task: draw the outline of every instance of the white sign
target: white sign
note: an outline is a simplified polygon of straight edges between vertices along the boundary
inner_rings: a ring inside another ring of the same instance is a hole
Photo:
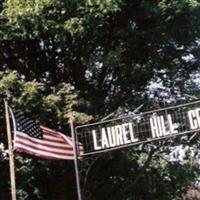
[[[138,138],[136,138],[133,131],[133,127],[132,123],[122,123],[124,124],[102,128],[101,131],[100,136],[101,134],[101,140],[97,139],[97,133],[95,129],[93,130],[92,131],[93,140],[94,144],[94,150],[98,150],[113,147],[128,144],[133,143],[138,141]]]
[[[156,140],[165,138],[167,137],[176,136],[200,130],[200,101],[196,102],[190,103],[172,107],[160,109],[159,110],[149,111],[139,115],[131,116],[126,117],[88,125],[77,127],[76,131],[77,131],[79,141],[84,145],[85,153],[86,155],[104,151],[128,146]]]

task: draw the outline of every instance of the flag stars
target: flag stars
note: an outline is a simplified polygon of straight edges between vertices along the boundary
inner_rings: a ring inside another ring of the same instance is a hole
[[[41,129],[39,125],[39,124],[28,118],[23,117],[25,116],[19,116],[19,114],[16,118],[16,129],[21,132],[25,132],[27,134],[31,137],[39,139],[43,139],[43,134]]]

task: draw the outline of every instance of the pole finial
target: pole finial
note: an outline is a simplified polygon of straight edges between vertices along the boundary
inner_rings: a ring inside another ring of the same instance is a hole
[[[73,123],[75,119],[73,115],[70,115],[68,121],[68,123]]]

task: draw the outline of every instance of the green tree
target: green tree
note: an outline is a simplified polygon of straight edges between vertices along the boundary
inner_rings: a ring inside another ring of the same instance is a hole
[[[72,113],[76,118],[78,123],[83,123],[93,119],[97,120],[120,107],[125,107],[130,110],[145,102],[149,102],[154,105],[160,103],[160,93],[156,91],[151,99],[152,92],[148,86],[153,82],[159,83],[168,89],[170,97],[174,96],[176,102],[177,96],[186,91],[190,93],[197,92],[199,87],[192,87],[191,81],[199,69],[199,23],[200,5],[198,0],[134,0],[88,0],[84,1],[56,0],[2,0],[0,4],[0,64],[2,73],[0,82],[1,102],[4,97],[9,98],[13,105],[50,126],[67,131],[67,119]],[[98,187],[102,188],[106,198],[109,193],[108,186],[113,191],[121,189],[118,197],[114,196],[109,198],[128,199],[147,199],[144,190],[153,199],[178,199],[183,191],[197,176],[191,172],[182,178],[179,174],[187,173],[188,164],[195,172],[199,172],[192,163],[181,165],[160,162],[159,158],[150,157],[158,162],[148,163],[144,176],[140,177],[141,185],[132,181],[136,174],[143,168],[136,162],[142,159],[142,153],[137,153],[129,158],[127,153],[120,153],[117,162],[114,157],[101,159],[98,163],[101,168],[106,162],[108,167],[117,164],[117,170],[110,171],[114,168],[107,167],[102,177],[102,170],[95,172],[99,180],[89,179],[87,190],[92,199],[97,198],[101,199]],[[35,189],[37,184],[33,182],[38,176],[25,167],[24,175],[34,177],[27,186],[34,189],[36,195],[32,197],[28,196],[28,188],[20,191],[23,198],[43,198],[42,193]],[[36,168],[44,163],[30,160],[27,165]],[[48,172],[49,168],[53,169],[54,164],[50,162],[44,171],[44,177]],[[167,194],[157,190],[160,184],[167,190]],[[175,179],[170,178],[172,173],[175,178],[177,191],[171,185]],[[19,159],[19,170],[25,161]],[[128,167],[133,165],[132,171],[128,171]],[[25,188],[24,181],[19,187]],[[127,170],[123,170],[126,166],[122,163],[127,163]],[[127,182],[130,188],[124,188]],[[147,173],[153,178],[148,179]],[[138,186],[134,191],[132,186]],[[56,169],[65,164],[61,163]],[[103,186],[104,179],[108,180]],[[2,140],[6,140],[2,133]],[[3,116],[0,117],[3,125]],[[1,114],[4,108],[1,106]],[[139,186],[146,189],[141,190]]]
[[[0,100],[1,104],[0,108],[2,114],[4,113],[3,109],[3,101],[6,97],[12,107],[13,105],[15,109],[47,126],[61,131],[70,135],[70,131],[68,123],[69,116],[73,116],[78,123],[83,123],[91,119],[91,116],[79,111],[80,100],[78,96],[78,93],[71,84],[61,83],[54,87],[45,87],[45,85],[34,80],[32,81],[26,81],[15,71],[11,72],[5,72],[0,74],[0,89],[1,93]],[[70,180],[73,173],[73,161],[46,161],[32,158],[28,155],[24,156],[16,153],[15,155],[18,199],[47,199],[54,198],[45,194],[44,195],[45,189],[40,189],[42,184],[46,184],[53,177],[64,177],[68,177]],[[2,199],[9,199],[10,197],[4,195],[8,194],[9,185],[8,183],[9,179],[8,160],[0,160],[5,171],[1,175],[1,180],[4,180],[2,184]],[[0,139],[6,146],[7,144],[4,115],[1,116]],[[73,198],[74,193],[69,196],[70,192],[66,198]],[[61,191],[57,187],[57,195]],[[72,186],[76,182],[71,182]],[[55,195],[52,192],[51,195]],[[55,192],[56,190],[51,189]]]
[[[119,106],[131,106],[135,104],[140,100],[145,98],[144,93],[145,87],[152,78],[160,77],[164,84],[176,91],[176,87],[182,89],[184,80],[188,78],[189,72],[197,69],[199,50],[198,46],[199,26],[199,4],[197,0],[155,1],[110,1],[106,0],[98,1],[40,1],[31,1],[12,0],[3,2],[2,21],[4,24],[2,31],[1,65],[5,68],[15,69],[24,74],[26,78],[31,80],[35,78],[40,81],[45,81],[51,84],[57,84],[62,81],[71,81],[75,87],[81,91],[82,95],[92,103],[92,112],[101,113],[109,112],[115,109]],[[188,61],[183,58],[191,54],[195,58]]]

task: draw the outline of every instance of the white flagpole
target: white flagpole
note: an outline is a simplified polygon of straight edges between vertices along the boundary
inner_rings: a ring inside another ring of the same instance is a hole
[[[81,192],[80,183],[79,171],[78,166],[77,150],[77,144],[75,134],[73,120],[74,119],[70,118],[69,121],[71,131],[71,135],[73,140],[73,146],[74,158],[75,156],[74,161],[75,170],[76,180],[77,190],[78,200],[82,200]]]
[[[9,161],[10,173],[11,189],[12,200],[16,200],[16,191],[15,174],[15,168],[13,152],[13,147],[12,143],[11,130],[9,117],[8,104],[6,100],[4,100],[5,110],[6,125],[7,129],[8,148],[9,150]]]

